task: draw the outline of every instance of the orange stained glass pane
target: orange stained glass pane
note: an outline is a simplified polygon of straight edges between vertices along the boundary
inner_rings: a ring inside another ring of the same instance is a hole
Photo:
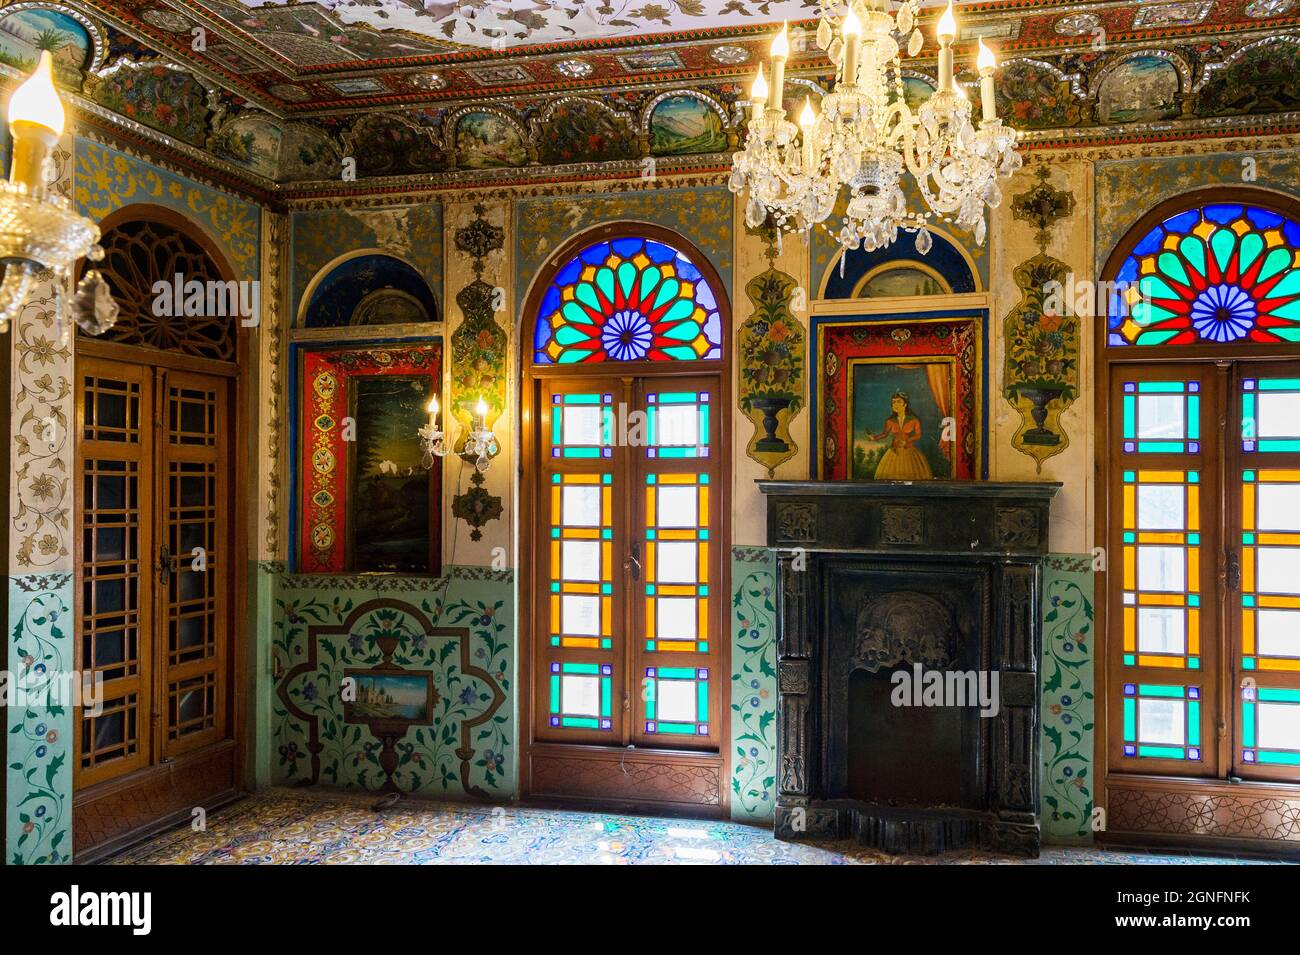
[[[1185,543],[1186,535],[1181,532],[1140,532],[1137,536],[1138,542],[1144,544],[1168,544],[1181,545]]]
[[[1200,504],[1199,499],[1201,487],[1197,484],[1188,484],[1187,489],[1187,495],[1188,507],[1187,512],[1188,530],[1194,532],[1199,531]]]
[[[708,584],[708,542],[700,542],[699,547],[698,572],[697,573],[699,584]]]
[[[1292,672],[1300,672],[1300,660],[1290,659],[1262,657],[1256,660],[1256,665],[1259,669],[1264,670]]]
[[[1177,669],[1185,669],[1185,658],[1181,656],[1161,656],[1145,654],[1139,654],[1137,660],[1138,666]]]
[[[1243,482],[1242,488],[1243,494],[1243,503],[1242,526],[1244,531],[1249,532],[1254,531],[1257,512],[1256,497],[1256,488],[1254,482]]]
[[[1187,562],[1188,566],[1187,575],[1187,591],[1190,593],[1198,593],[1200,589],[1199,582],[1200,575],[1199,562],[1199,547],[1189,547],[1187,550]]]
[[[1135,652],[1136,646],[1136,608],[1127,605],[1123,610],[1123,640],[1124,652],[1129,653]]]
[[[1242,640],[1243,656],[1255,656],[1255,610],[1247,608],[1243,612]]]
[[[1268,608],[1300,608],[1300,595],[1258,595],[1256,599],[1258,606]]]
[[[1123,529],[1132,529],[1136,527],[1136,484],[1125,484],[1123,488]]]
[[[1196,608],[1188,608],[1188,655],[1197,657],[1200,653],[1200,634],[1199,619],[1200,611]]]
[[[1242,590],[1247,593],[1254,593],[1256,589],[1255,568],[1255,550],[1251,547],[1243,548],[1242,561]]]
[[[1136,548],[1132,546],[1125,546],[1123,549],[1123,571],[1124,589],[1131,591],[1136,589]]]
[[[1145,606],[1166,606],[1183,607],[1185,602],[1185,596],[1180,594],[1150,593],[1138,594],[1138,604]]]

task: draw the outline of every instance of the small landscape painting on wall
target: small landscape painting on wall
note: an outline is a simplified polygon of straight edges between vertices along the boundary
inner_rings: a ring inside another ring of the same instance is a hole
[[[79,89],[84,71],[92,59],[94,43],[86,27],[67,13],[51,9],[28,8],[7,13],[0,12],[0,62],[24,73],[32,71],[41,52],[47,50],[51,53],[57,81],[62,85]]]

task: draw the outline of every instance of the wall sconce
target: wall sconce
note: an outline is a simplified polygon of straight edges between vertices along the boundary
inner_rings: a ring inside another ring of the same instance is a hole
[[[79,215],[65,197],[48,192],[51,153],[65,127],[65,112],[53,82],[51,52],[42,51],[34,73],[13,92],[8,105],[8,118],[12,141],[12,161],[9,181],[0,183],[0,262],[6,266],[0,289],[0,333],[7,331],[10,321],[19,314],[37,276],[46,269],[54,274],[55,322],[62,328],[61,337],[65,342],[69,326],[64,320],[68,315],[89,334],[101,334],[116,324],[118,308],[107,282],[94,269],[85,274],[71,303],[63,303],[62,288],[77,260],[85,256],[95,262],[103,258],[104,250],[98,245],[100,230],[92,220]]]
[[[430,400],[427,409],[429,415],[428,424],[417,430],[424,450],[423,466],[427,469],[432,468],[435,457],[440,458],[445,457],[447,450],[443,433],[438,426],[439,403],[436,393]]]
[[[494,434],[487,426],[486,419],[488,408],[481,396],[474,408],[473,426],[466,439],[462,453],[466,460],[474,456],[477,472],[484,473],[489,469],[491,457],[500,452]]]

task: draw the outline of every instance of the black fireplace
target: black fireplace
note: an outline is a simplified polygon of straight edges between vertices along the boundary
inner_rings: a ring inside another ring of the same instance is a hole
[[[1046,553],[1049,504],[1059,483],[893,482],[758,482],[768,501],[768,542],[778,555],[778,790],[775,827],[779,838],[851,838],[890,852],[931,853],[964,847],[1031,855],[1038,854],[1040,563]]]

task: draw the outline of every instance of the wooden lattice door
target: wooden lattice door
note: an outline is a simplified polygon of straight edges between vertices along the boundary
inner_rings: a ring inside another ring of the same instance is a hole
[[[76,385],[77,441],[76,666],[86,679],[102,678],[101,706],[77,710],[74,823],[76,852],[114,843],[198,806],[211,807],[236,790],[239,776],[236,688],[230,671],[236,656],[237,585],[233,579],[237,513],[235,425],[238,376],[235,319],[200,321],[162,315],[147,291],[180,276],[220,282],[225,272],[200,243],[164,222],[130,220],[105,229],[105,273],[122,310],[118,325],[103,338],[78,340]]]

